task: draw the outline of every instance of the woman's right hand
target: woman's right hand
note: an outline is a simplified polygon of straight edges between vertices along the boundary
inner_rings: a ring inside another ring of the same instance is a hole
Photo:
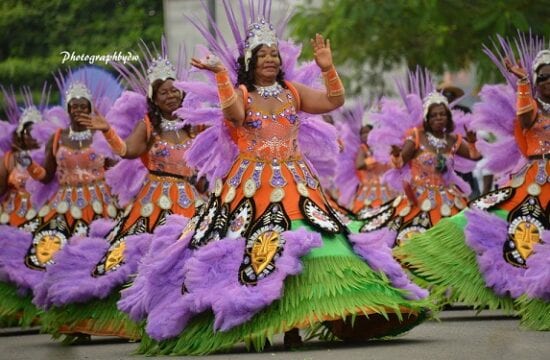
[[[89,114],[82,114],[76,119],[79,124],[91,130],[95,130],[106,131],[110,129],[110,125],[106,119],[101,114],[95,113],[94,117]]]
[[[218,58],[214,55],[210,54],[211,55],[207,55],[204,61],[199,59],[193,58],[192,57],[191,64],[191,65],[197,68],[210,71],[214,73],[218,73],[226,70],[226,69]]]
[[[527,73],[525,69],[519,64],[514,64],[511,62],[509,58],[504,58],[503,62],[506,68],[509,72],[513,74],[519,79],[526,79],[527,77]]]

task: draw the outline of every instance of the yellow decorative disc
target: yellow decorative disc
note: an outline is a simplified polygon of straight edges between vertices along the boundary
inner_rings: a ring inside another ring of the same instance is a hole
[[[282,201],[285,195],[284,189],[282,188],[274,188],[276,189],[272,190],[270,197],[270,201],[273,203],[274,203]]]
[[[10,216],[6,213],[2,213],[0,216],[0,223],[5,224],[7,224],[9,222],[10,218]]]
[[[225,196],[224,202],[227,203],[231,203],[234,199],[236,195],[236,191],[235,187],[231,186],[230,186]]]
[[[305,197],[309,197],[309,191],[304,183],[298,183],[297,185],[297,189],[300,195],[304,196]]]
[[[217,179],[215,183],[215,186],[214,195],[217,197],[221,195],[223,187],[223,184],[221,179]]]
[[[245,197],[249,198],[253,197],[257,190],[256,184],[254,180],[250,179],[246,181],[244,185],[243,190]]]
[[[51,210],[50,206],[46,205],[45,205],[41,207],[38,214],[40,217],[44,217],[49,214]]]
[[[63,201],[59,202],[56,208],[57,212],[61,214],[64,214],[68,212],[69,210],[69,205],[67,201]]]
[[[36,217],[37,213],[36,210],[31,208],[31,209],[28,210],[25,216],[26,220],[30,220]]]

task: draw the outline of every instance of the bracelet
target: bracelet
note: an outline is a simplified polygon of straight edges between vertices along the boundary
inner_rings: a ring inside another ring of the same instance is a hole
[[[523,81],[519,80],[517,86],[517,96],[516,115],[521,115],[531,111],[534,109],[533,99],[531,93],[531,87],[528,81]]]
[[[345,89],[334,66],[330,66],[332,67],[327,71],[322,73],[324,79],[328,97],[336,97],[341,96],[345,94]]]
[[[27,169],[29,173],[32,178],[39,181],[45,178],[46,174],[46,170],[41,166],[34,162],[32,162],[27,168]]]
[[[115,130],[111,127],[109,127],[109,129],[103,132],[104,137],[111,148],[117,155],[122,156],[126,155],[127,150],[127,146],[125,142],[119,137]]]
[[[235,92],[234,88],[230,81],[229,74],[226,70],[215,74],[216,81],[218,89],[218,94],[220,101],[220,105],[222,110],[227,108],[233,105],[237,100],[237,96]]]

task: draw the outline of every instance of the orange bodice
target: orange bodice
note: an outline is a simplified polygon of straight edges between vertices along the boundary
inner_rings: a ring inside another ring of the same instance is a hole
[[[536,118],[531,128],[524,131],[524,136],[526,141],[527,147],[527,155],[530,156],[537,155],[550,154],[550,115],[546,114],[543,114],[541,110],[539,110]]]
[[[87,184],[104,179],[104,166],[105,158],[96,152],[91,146],[83,149],[73,149],[62,145],[60,140],[60,145],[56,153],[57,169],[57,174],[60,185],[74,186],[78,185]]]
[[[147,154],[148,155],[142,157],[144,164],[149,171],[188,177],[193,176],[193,171],[186,164],[184,160],[184,156],[187,150],[192,145],[192,139],[188,139],[185,143],[173,144],[163,140],[156,134],[153,134],[155,140]]]

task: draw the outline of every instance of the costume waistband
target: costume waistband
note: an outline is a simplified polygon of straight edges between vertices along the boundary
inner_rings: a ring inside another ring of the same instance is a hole
[[[169,173],[158,171],[149,171],[150,175],[157,177],[168,178],[173,178],[178,180],[179,181],[183,180],[191,183],[195,181],[196,180],[196,176],[184,176],[176,174]]]
[[[550,160],[550,153],[546,153],[544,154],[534,155],[528,156],[528,159],[531,160],[539,160],[541,159]]]

